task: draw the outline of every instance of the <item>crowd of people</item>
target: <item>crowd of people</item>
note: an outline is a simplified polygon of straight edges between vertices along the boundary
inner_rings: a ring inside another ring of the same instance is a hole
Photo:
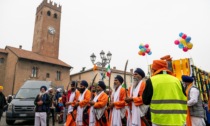
[[[37,96],[34,102],[36,106],[35,119],[35,126],[44,126],[49,125],[49,118],[52,117],[52,124],[55,125],[55,121],[57,120],[65,126],[164,126],[168,125],[185,126],[204,126],[206,125],[204,120],[205,114],[202,102],[198,88],[195,86],[193,77],[185,75],[182,75],[182,82],[174,76],[172,72],[168,68],[166,60],[154,60],[151,68],[153,73],[151,77],[146,79],[145,76],[145,72],[140,68],[136,69],[133,74],[133,82],[129,88],[127,89],[122,86],[124,81],[123,76],[117,75],[114,80],[113,91],[107,91],[106,84],[102,81],[98,81],[95,87],[88,88],[90,86],[86,80],[82,80],[78,85],[76,81],[70,82],[70,88],[62,93],[61,88],[58,88],[54,94],[54,89],[45,87],[45,86],[40,87],[40,92]],[[0,86],[0,116],[1,118],[3,99],[2,88]]]

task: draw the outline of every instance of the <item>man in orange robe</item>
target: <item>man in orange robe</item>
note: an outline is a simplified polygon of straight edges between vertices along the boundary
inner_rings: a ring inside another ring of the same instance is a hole
[[[148,109],[148,106],[143,105],[142,96],[143,92],[145,88],[145,80],[142,79],[145,77],[145,73],[144,72],[141,68],[137,68],[134,72],[133,77],[133,83],[131,87],[129,88],[128,93],[128,98],[125,99],[125,100],[130,106],[131,112],[132,110],[131,116],[130,114],[131,119],[127,119],[127,125],[129,126],[134,124],[137,125],[146,126],[146,125],[143,120],[144,117],[143,117],[146,112],[144,111],[140,111],[143,110],[138,108],[141,107],[146,109],[144,110]],[[145,118],[144,120],[146,120]]]
[[[111,96],[111,102],[109,106],[110,110],[111,108],[110,119],[110,126],[119,126],[126,125],[125,112],[125,102],[124,100],[126,96],[126,93],[125,88],[122,87],[123,79],[120,75],[118,75],[115,77],[114,84],[114,91]]]
[[[74,81],[72,81],[71,86],[71,88],[68,92],[66,101],[65,105],[66,104],[67,107],[68,105],[68,111],[66,123],[66,126],[76,126],[76,121],[75,123],[76,115],[76,108],[75,103],[76,103],[78,99],[80,94],[78,90],[76,90],[77,86],[76,82]]]
[[[89,126],[108,126],[108,113],[106,109],[106,107],[108,100],[108,96],[104,91],[106,88],[106,86],[104,82],[103,81],[99,81],[96,89],[97,93],[93,100],[88,103],[91,105],[89,117],[90,117],[89,120]]]
[[[79,87],[80,95],[78,99],[78,103],[77,101],[76,106],[78,106],[77,109],[76,124],[78,126],[88,126],[88,112],[86,108],[87,108],[87,104],[88,105],[91,98],[91,92],[87,89],[88,85],[87,81],[83,80],[82,80],[80,84],[80,89]]]

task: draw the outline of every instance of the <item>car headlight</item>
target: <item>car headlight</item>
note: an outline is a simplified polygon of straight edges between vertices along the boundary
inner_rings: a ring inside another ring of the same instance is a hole
[[[8,111],[12,111],[13,105],[10,103],[8,106]]]

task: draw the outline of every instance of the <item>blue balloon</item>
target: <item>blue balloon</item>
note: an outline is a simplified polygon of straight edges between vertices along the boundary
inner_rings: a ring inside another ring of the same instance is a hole
[[[144,46],[144,52],[146,52],[146,48]]]
[[[181,32],[180,31],[179,36],[182,37],[183,33]]]
[[[187,41],[185,42],[190,42],[191,38],[189,35],[185,40]]]
[[[184,45],[180,43],[178,46],[181,50],[182,49],[184,48]]]
[[[152,53],[151,50],[148,54],[149,55],[153,54]]]
[[[145,52],[146,50],[143,46],[140,50],[140,51]]]
[[[140,50],[145,47],[141,45],[139,45],[139,48]]]

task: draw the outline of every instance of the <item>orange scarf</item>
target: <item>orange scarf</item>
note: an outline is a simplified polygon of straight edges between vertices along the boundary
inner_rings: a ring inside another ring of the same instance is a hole
[[[186,126],[192,126],[192,124],[190,114],[190,110],[188,105],[187,113],[186,122]],[[189,89],[192,87],[193,83],[191,83],[191,84],[187,86],[186,92],[187,98],[188,100]]]

